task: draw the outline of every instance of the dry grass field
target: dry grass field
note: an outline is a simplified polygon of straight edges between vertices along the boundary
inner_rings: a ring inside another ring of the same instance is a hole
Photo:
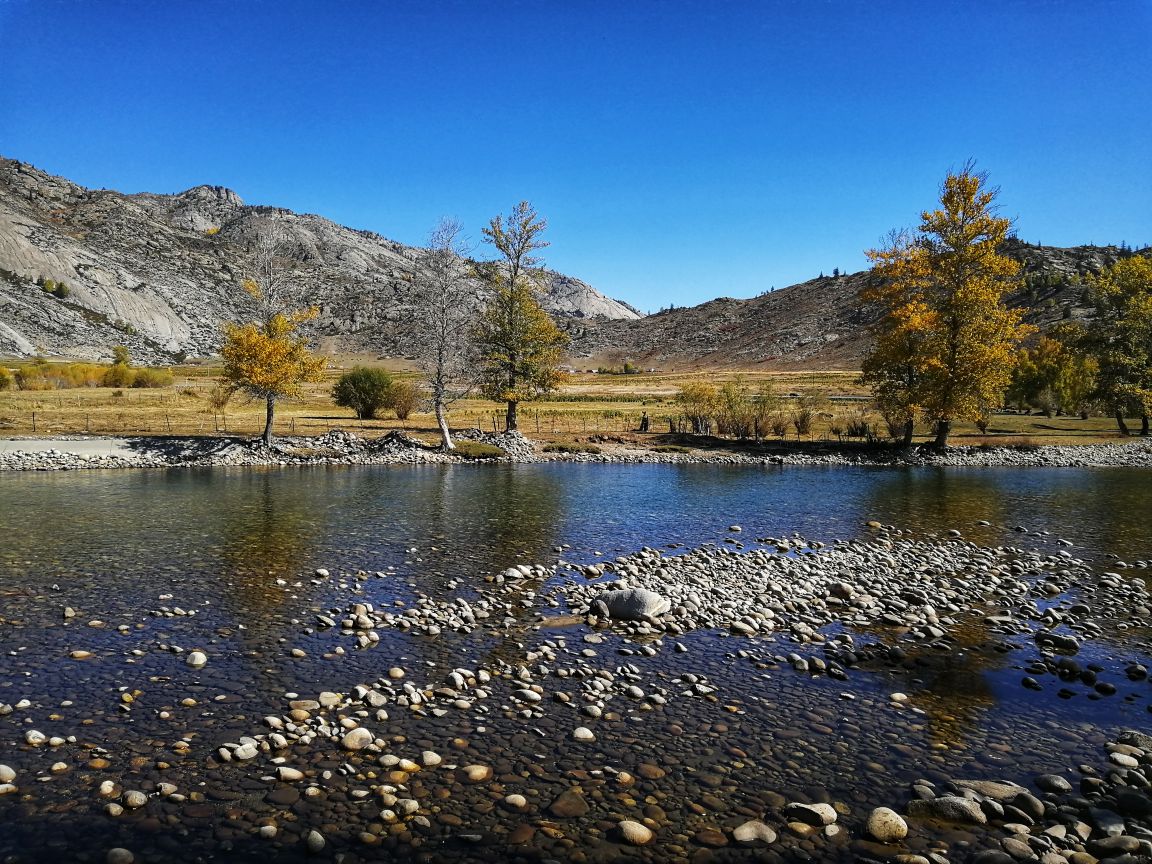
[[[701,372],[618,375],[575,373],[561,390],[543,401],[521,404],[520,430],[534,439],[561,443],[608,435],[657,440],[670,432],[669,419],[680,415],[675,396],[681,386],[691,380],[719,384],[739,377],[755,392],[770,392],[781,398],[779,412],[787,420],[798,395],[819,393],[823,398],[815,424],[804,440],[831,440],[852,421],[864,420],[882,434],[885,424],[868,406],[867,395],[853,372]],[[210,364],[173,367],[174,384],[154,389],[92,387],[31,391],[12,389],[0,391],[0,436],[115,435],[258,435],[263,425],[263,405],[236,397],[222,410],[214,409],[211,399],[216,369]],[[335,378],[353,363],[349,360],[333,366],[326,380],[309,387],[304,400],[281,402],[276,419],[276,434],[317,435],[336,428],[371,437],[399,428],[433,442],[437,437],[432,415],[418,412],[403,422],[389,416],[363,421],[333,404],[329,395]],[[1080,418],[997,414],[984,435],[970,424],[958,424],[953,440],[954,444],[1051,444],[1090,443],[1116,439],[1115,422],[1107,417]],[[458,401],[451,410],[452,428],[502,429],[503,406],[475,398]],[[401,362],[379,363],[398,377],[418,377]],[[650,431],[645,437],[637,432],[643,413],[649,415]],[[791,427],[786,437],[797,439]]]

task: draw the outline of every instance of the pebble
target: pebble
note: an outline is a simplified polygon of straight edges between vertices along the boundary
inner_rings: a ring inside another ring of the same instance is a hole
[[[130,850],[120,847],[116,847],[108,850],[105,857],[106,864],[134,864],[135,860],[135,856]]]
[[[197,650],[190,652],[185,661],[188,666],[192,668],[202,668],[208,663],[208,657],[204,652]]]
[[[596,740],[596,736],[591,730],[586,727],[577,727],[572,734],[572,738],[577,741],[584,742],[591,742]]]
[[[654,838],[654,833],[646,826],[638,822],[630,820],[625,820],[618,823],[617,827],[620,835],[623,841],[631,845],[640,846],[648,843]]]
[[[783,811],[785,818],[818,827],[830,825],[836,822],[838,815],[835,809],[831,805],[823,803],[809,804],[794,802],[786,805]]]
[[[883,843],[892,843],[904,839],[908,833],[908,826],[904,819],[897,812],[885,807],[877,807],[871,813],[867,821],[866,830],[876,840]]]
[[[351,730],[344,735],[341,741],[341,746],[348,750],[355,751],[363,750],[374,742],[374,735],[367,729],[363,727],[358,727]]]
[[[493,773],[491,767],[482,765],[467,765],[463,770],[468,781],[474,783],[483,782],[491,778]]]
[[[733,831],[733,838],[740,844],[749,845],[757,843],[769,844],[775,842],[777,836],[776,831],[760,820],[750,820],[736,827]]]

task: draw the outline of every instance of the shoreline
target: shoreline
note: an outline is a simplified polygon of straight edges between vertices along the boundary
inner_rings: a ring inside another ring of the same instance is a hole
[[[456,435],[458,440],[494,445],[505,451],[505,456],[494,459],[474,459],[447,453],[398,431],[372,440],[344,431],[336,430],[317,437],[281,436],[268,448],[258,440],[228,437],[156,436],[113,437],[87,436],[0,439],[0,471],[38,471],[131,468],[233,466],[433,464],[459,464],[485,461],[499,464],[557,462],[617,464],[681,464],[916,467],[1115,467],[1152,468],[1152,439],[1103,444],[1015,446],[955,446],[942,453],[920,449],[908,451],[860,445],[817,442],[766,444],[755,449],[725,442],[719,446],[693,448],[683,452],[663,452],[625,442],[597,443],[600,452],[545,452],[542,445],[518,433],[487,434],[473,430]]]

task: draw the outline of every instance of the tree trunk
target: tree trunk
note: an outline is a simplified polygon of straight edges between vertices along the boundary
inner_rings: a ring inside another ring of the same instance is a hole
[[[271,446],[273,439],[273,428],[275,408],[275,396],[269,395],[266,400],[266,422],[262,437],[262,440],[265,446]]]
[[[517,416],[518,402],[510,400],[507,401],[506,418],[506,431],[515,431],[518,429],[517,422]]]
[[[1148,413],[1143,413],[1141,416],[1141,430],[1140,434],[1143,438],[1149,436],[1149,417]]]
[[[1126,423],[1125,423],[1123,411],[1118,409],[1115,413],[1115,417],[1120,434],[1126,437],[1130,435],[1130,431]]]
[[[910,449],[913,443],[914,423],[914,419],[909,419],[904,422],[902,443],[903,449]]]
[[[934,448],[941,450],[946,449],[948,440],[951,430],[951,419],[942,419],[938,421],[936,428],[936,436],[934,442]]]
[[[444,449],[450,451],[456,449],[452,440],[446,416],[444,404],[440,401],[436,401],[435,406],[435,414],[437,422],[442,438],[442,444]]]

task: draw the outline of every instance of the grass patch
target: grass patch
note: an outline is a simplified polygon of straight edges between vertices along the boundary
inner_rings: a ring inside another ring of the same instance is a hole
[[[455,445],[455,454],[465,459],[472,460],[486,460],[502,458],[506,455],[505,451],[496,446],[481,442],[469,441],[457,441]]]

